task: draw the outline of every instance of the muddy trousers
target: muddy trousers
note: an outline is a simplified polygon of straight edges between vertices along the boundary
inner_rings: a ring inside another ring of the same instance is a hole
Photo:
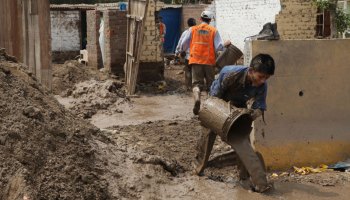
[[[208,92],[214,79],[215,73],[214,66],[197,64],[192,64],[190,65],[192,72],[192,87],[198,87],[202,92],[204,88],[204,86],[206,83],[206,88]]]
[[[185,65],[183,70],[185,75],[185,85],[188,90],[191,90],[192,88],[192,70],[190,65],[188,64],[189,60],[187,59],[185,59]]]
[[[232,147],[238,156],[238,163],[239,175],[241,180],[245,180],[250,177],[253,184],[256,189],[263,188],[267,186],[267,182],[265,166],[263,159],[260,153],[256,153],[250,144],[249,135],[237,136],[231,133],[227,143]],[[202,136],[199,141],[197,147],[196,165],[195,172],[197,175],[202,174],[206,166],[212,149],[216,138],[216,134],[212,131],[208,129],[203,127]]]
[[[198,115],[200,109],[200,105],[201,101],[200,100],[201,92],[204,88],[204,84],[206,84],[206,91],[209,92],[210,88],[211,85],[214,80],[214,74],[215,76],[214,68],[213,66],[207,65],[195,64],[191,64],[193,65],[190,65],[192,72],[192,89],[194,98],[194,102],[193,113],[196,115]]]

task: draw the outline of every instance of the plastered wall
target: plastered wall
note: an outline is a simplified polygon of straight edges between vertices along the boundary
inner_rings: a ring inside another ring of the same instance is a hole
[[[51,21],[51,33],[52,41],[51,39],[52,47],[52,51],[79,51],[81,46],[80,20],[80,11],[50,11]]]
[[[269,169],[286,169],[295,166],[304,166],[335,163],[350,157],[350,83],[349,79],[350,63],[349,51],[350,47],[350,40],[339,39],[337,40],[301,40],[267,41],[253,41],[251,48],[252,56],[262,53],[268,53],[275,59],[276,67],[275,75],[268,82],[267,110],[265,114],[266,126],[261,119],[255,122],[255,146],[263,155]]]

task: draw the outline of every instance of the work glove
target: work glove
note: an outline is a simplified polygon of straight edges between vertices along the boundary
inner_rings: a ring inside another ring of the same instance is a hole
[[[253,121],[255,120],[262,115],[263,111],[260,109],[250,109],[250,116]]]

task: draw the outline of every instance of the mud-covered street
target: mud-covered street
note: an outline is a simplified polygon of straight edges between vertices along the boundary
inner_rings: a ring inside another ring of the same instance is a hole
[[[350,0],[244,0],[4,0],[0,0],[0,102],[0,200],[232,200],[350,200],[350,82],[347,74],[350,69]]]
[[[103,130],[103,137],[93,141],[93,146],[99,158],[103,160],[106,172],[102,177],[109,183],[108,187],[111,192],[112,198],[143,199],[238,199],[347,199],[347,192],[350,186],[350,174],[346,172],[325,172],[318,174],[301,175],[294,173],[292,169],[285,171],[268,173],[270,180],[275,181],[275,190],[268,194],[260,194],[247,191],[240,186],[238,180],[238,172],[235,165],[236,159],[235,154],[226,154],[231,152],[231,148],[218,139],[214,147],[208,167],[202,176],[193,175],[193,163],[196,153],[195,147],[200,135],[201,127],[197,117],[192,114],[192,96],[183,89],[184,80],[181,65],[172,65],[165,70],[165,82],[144,85],[137,98],[130,98],[127,102],[118,106],[118,112],[107,113],[102,109],[90,118],[91,123]],[[56,96],[60,101],[65,103],[67,109],[71,106],[69,98]],[[280,175],[276,177],[273,173]]]
[[[5,199],[156,199],[325,199],[347,199],[350,187],[350,174],[346,172],[327,171],[318,174],[298,175],[292,169],[281,172],[268,172],[268,178],[275,183],[275,189],[265,195],[244,190],[238,183],[238,172],[235,165],[236,158],[228,146],[219,140],[215,143],[209,164],[202,176],[193,175],[193,163],[196,153],[195,148],[201,129],[199,121],[191,112],[192,97],[183,87],[183,79],[182,66],[171,66],[166,69],[165,81],[142,86],[137,98],[127,98],[123,90],[123,80],[116,77],[108,78],[99,76],[77,83],[72,87],[67,87],[55,95],[40,86],[28,71],[25,65],[18,63],[8,55],[2,53],[0,62],[1,92],[1,149],[0,198]],[[82,65],[75,63],[73,68],[84,69]],[[87,101],[80,101],[82,94]],[[104,96],[104,105],[99,99]],[[88,110],[93,112],[88,115],[84,114]],[[69,68],[71,64],[63,66]],[[64,103],[65,108],[59,102]]]

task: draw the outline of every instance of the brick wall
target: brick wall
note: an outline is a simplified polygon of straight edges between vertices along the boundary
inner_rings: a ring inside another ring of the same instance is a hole
[[[190,18],[192,18],[196,19],[198,25],[200,22],[200,16],[203,10],[204,11],[208,6],[209,5],[201,4],[197,4],[193,5],[189,4],[190,5],[183,5],[182,8],[182,18],[181,27],[182,31],[186,30],[188,28],[187,24],[187,20]]]
[[[268,22],[275,22],[275,15],[279,12],[281,7],[279,0],[215,0],[216,14],[216,25],[221,35],[224,40],[230,39],[232,43],[242,50],[244,49],[244,39],[248,36],[257,34],[261,30],[263,25]]]
[[[88,53],[88,65],[94,68],[98,69],[103,67],[102,61],[102,57],[100,49],[99,40],[98,42],[99,37],[99,33],[100,19],[100,12],[95,10],[90,10],[92,11],[87,11],[87,48],[86,46]]]
[[[316,6],[312,5],[312,0],[281,0],[281,4],[282,8],[281,12],[276,16],[276,21],[278,25],[278,30],[282,39],[310,39],[314,38],[316,31],[315,32],[316,22],[316,10],[317,12]]]
[[[53,62],[64,62],[65,60],[74,59],[79,53],[81,46],[81,25],[80,11],[68,11],[57,10],[53,11],[50,11],[51,25],[51,36],[52,58]]]
[[[112,10],[105,10],[103,13],[104,22],[105,44],[105,59],[104,66],[109,72],[118,73],[123,73],[123,68],[126,58],[126,44],[127,28],[127,24],[126,11]]]
[[[163,60],[161,54],[161,44],[159,36],[159,30],[155,22],[155,12],[158,11],[163,7],[164,3],[159,1],[155,2],[154,0],[150,0],[149,2],[146,19],[145,24],[143,43],[141,53],[140,61],[143,62],[162,62]]]
[[[144,35],[141,53],[139,68],[138,78],[138,82],[157,81],[163,79],[164,75],[164,64],[162,55],[161,50],[161,43],[159,35],[159,30],[155,22],[155,12],[160,10],[164,7],[164,3],[159,1],[150,0],[148,7],[144,30]]]

